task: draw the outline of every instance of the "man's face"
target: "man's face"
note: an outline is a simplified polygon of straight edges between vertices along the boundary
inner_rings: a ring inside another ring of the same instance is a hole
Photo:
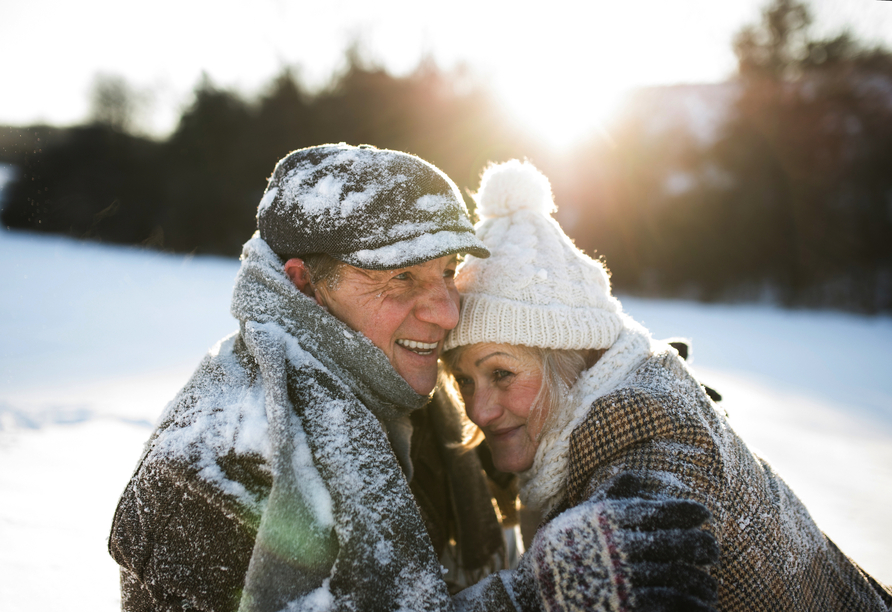
[[[393,367],[417,393],[428,394],[434,389],[437,379],[437,362],[446,334],[458,323],[459,309],[459,294],[453,281],[458,258],[452,254],[407,268],[383,271],[364,270],[347,265],[342,268],[332,288],[321,286],[316,293],[317,299],[336,317],[353,329],[362,333],[385,353]]]

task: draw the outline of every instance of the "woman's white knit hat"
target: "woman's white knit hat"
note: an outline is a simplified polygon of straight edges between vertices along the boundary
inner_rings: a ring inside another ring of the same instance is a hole
[[[460,270],[455,282],[462,295],[461,319],[445,340],[445,350],[465,345],[486,342],[559,349],[600,349],[612,346],[623,327],[620,302],[611,295],[608,275],[602,263],[592,259],[576,248],[550,214],[556,210],[548,179],[530,163],[514,160],[486,168],[476,199],[481,220],[476,226],[477,236],[492,253],[487,260],[468,255]]]

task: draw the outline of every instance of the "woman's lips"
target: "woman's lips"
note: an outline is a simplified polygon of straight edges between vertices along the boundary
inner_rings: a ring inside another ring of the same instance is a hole
[[[488,430],[489,434],[489,437],[495,441],[500,441],[509,438],[523,426],[516,426],[514,427],[510,427],[493,430]]]

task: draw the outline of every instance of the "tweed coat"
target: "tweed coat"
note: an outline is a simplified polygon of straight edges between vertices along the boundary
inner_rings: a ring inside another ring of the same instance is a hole
[[[763,610],[792,611],[840,610],[885,611],[892,603],[890,588],[880,585],[835,546],[815,524],[804,505],[765,461],[750,451],[674,350],[668,348],[649,357],[618,390],[596,400],[581,424],[571,433],[567,497],[546,517],[547,521],[588,499],[599,499],[608,480],[622,470],[645,474],[654,484],[654,494],[702,502],[713,513],[713,522],[705,528],[713,532],[721,547],[720,563],[711,571],[719,582],[719,609],[738,612]]]

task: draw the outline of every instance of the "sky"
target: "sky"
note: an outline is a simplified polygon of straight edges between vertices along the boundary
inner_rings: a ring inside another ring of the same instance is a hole
[[[765,0],[726,2],[699,0],[615,2],[551,0],[520,5],[517,1],[455,0],[445,4],[402,0],[334,0],[313,2],[278,0],[158,0],[150,4],[102,0],[28,0],[0,0],[0,124],[23,125],[41,122],[64,125],[80,123],[88,116],[90,87],[96,74],[121,75],[148,100],[142,120],[147,131],[160,137],[171,130],[203,72],[216,84],[253,97],[285,67],[294,68],[306,84],[321,88],[344,63],[344,50],[354,41],[391,72],[404,75],[428,55],[447,71],[463,64],[505,104],[506,111],[539,136],[559,146],[590,135],[620,103],[625,92],[641,86],[722,81],[732,75],[736,65],[729,41],[742,25],[756,21]],[[835,33],[848,26],[859,37],[892,45],[892,2],[877,0],[811,0],[817,32]]]

